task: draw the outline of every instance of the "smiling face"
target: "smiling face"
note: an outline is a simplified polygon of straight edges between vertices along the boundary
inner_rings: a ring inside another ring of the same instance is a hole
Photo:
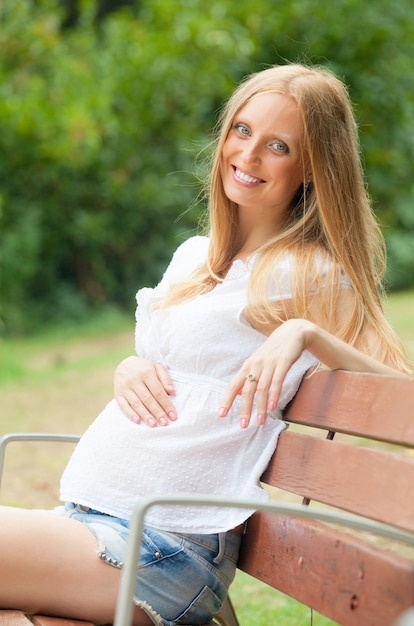
[[[253,97],[237,112],[223,147],[220,168],[223,186],[226,196],[239,206],[239,212],[249,211],[268,219],[273,224],[275,229],[285,223],[285,214],[298,189],[304,181],[303,128],[298,108],[294,100],[282,94],[271,92],[262,92]]]

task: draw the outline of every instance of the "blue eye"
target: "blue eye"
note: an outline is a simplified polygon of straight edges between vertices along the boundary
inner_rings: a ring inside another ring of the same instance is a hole
[[[238,123],[234,125],[234,129],[243,135],[248,135],[250,134],[249,129],[245,125],[241,123]]]
[[[275,141],[275,142],[271,144],[272,148],[276,151],[278,152],[282,152],[289,153],[289,149],[287,145],[283,142],[279,141]]]

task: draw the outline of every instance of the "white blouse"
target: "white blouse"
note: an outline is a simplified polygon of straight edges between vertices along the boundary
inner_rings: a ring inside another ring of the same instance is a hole
[[[240,397],[236,401],[226,418],[218,417],[221,399],[228,383],[248,356],[267,339],[249,324],[243,315],[247,305],[246,290],[253,260],[247,266],[240,260],[234,262],[224,281],[209,292],[184,303],[161,310],[154,308],[167,292],[171,283],[188,276],[207,258],[208,238],[192,237],[179,247],[160,283],[154,288],[142,288],[137,295],[136,351],[142,357],[159,361],[167,367],[174,383],[176,393],[172,398],[178,418],[165,427],[150,428],[143,423],[135,424],[122,413],[115,400],[111,401],[86,431],[74,452],[61,480],[61,499],[81,504],[128,520],[138,498],[155,495],[192,494],[215,495],[263,500],[269,497],[260,485],[260,478],[276,446],[279,434],[285,425],[281,419],[281,411],[295,394],[304,374],[317,360],[305,351],[287,374],[277,409],[268,415],[264,426],[258,426],[254,412],[247,430],[240,427]],[[166,506],[153,506],[146,515],[146,523],[162,530],[191,533],[213,533],[229,530],[244,521],[253,511],[214,507]],[[276,300],[290,297],[290,259],[286,256],[279,267],[278,291],[270,295]]]

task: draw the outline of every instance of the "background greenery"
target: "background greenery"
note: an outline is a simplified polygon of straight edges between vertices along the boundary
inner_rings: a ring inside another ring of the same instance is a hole
[[[356,108],[369,187],[389,245],[389,287],[399,289],[414,285],[414,219],[413,202],[414,94],[414,6],[411,0],[378,0],[374,3],[361,0],[238,0],[174,0],[2,0],[0,7],[0,269],[1,273],[0,334],[26,333],[58,319],[79,319],[109,304],[132,311],[137,287],[157,281],[175,245],[196,229],[204,203],[193,201],[200,193],[204,161],[194,159],[206,146],[220,106],[243,76],[271,64],[303,59],[329,66],[347,82]]]

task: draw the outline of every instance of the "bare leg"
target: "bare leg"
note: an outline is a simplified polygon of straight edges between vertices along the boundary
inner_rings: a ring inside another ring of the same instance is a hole
[[[76,619],[80,619],[106,624],[113,622],[120,579],[120,570],[105,563],[97,556],[97,541],[93,534],[81,523],[75,520],[51,515],[47,513],[0,506],[0,609],[19,609],[32,613],[51,614]],[[134,621],[136,626],[147,626],[153,623],[144,611],[136,609]]]

